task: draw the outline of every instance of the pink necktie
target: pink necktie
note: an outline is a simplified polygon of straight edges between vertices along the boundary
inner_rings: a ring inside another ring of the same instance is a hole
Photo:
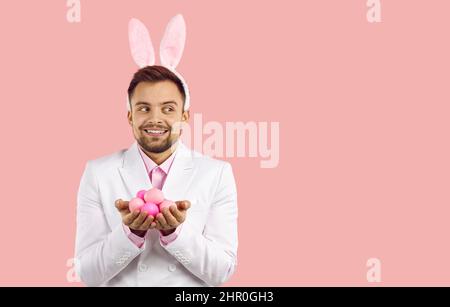
[[[163,179],[164,173],[159,167],[155,167],[152,171],[152,177],[151,175],[152,182],[152,186],[161,190],[163,185]]]

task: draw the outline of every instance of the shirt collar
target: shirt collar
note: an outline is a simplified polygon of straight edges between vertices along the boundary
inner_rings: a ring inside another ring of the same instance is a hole
[[[147,172],[149,175],[153,170],[154,168],[158,167],[167,175],[173,162],[173,161],[178,150],[179,145],[178,143],[175,150],[162,164],[158,165],[149,157],[145,154],[145,153],[141,148],[139,144],[137,145],[138,149],[142,159],[143,159]]]

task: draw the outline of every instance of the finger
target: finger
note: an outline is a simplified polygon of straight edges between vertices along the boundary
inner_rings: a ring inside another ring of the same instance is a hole
[[[121,199],[117,199],[119,200],[116,200],[115,204],[116,208],[120,211],[124,210],[128,210],[129,208],[129,203],[128,201],[124,201]]]
[[[123,217],[123,223],[128,226],[132,223],[139,214],[141,212],[137,211],[134,211],[128,214]]]
[[[122,199],[118,199],[115,201],[115,205],[118,210],[122,210],[125,209],[125,205],[123,200]]]
[[[157,228],[157,223],[154,221],[153,221],[150,226],[150,229],[154,229]]]
[[[141,225],[139,230],[146,230],[150,229],[150,227],[152,223],[154,220],[153,216],[149,215],[147,215],[147,217]]]
[[[189,209],[191,207],[191,203],[189,201],[185,200],[186,201],[182,201],[176,202],[178,209],[181,211]]]
[[[158,212],[156,219],[157,219],[157,223],[159,223],[160,227],[163,229],[168,228],[168,225],[165,219],[163,214],[159,213]]]
[[[129,213],[123,216],[123,222],[126,226],[130,226],[133,222],[135,218],[139,215],[139,213],[138,211],[134,211],[134,212]]]
[[[130,227],[134,229],[139,229],[142,224],[146,218],[147,217],[147,213],[142,211],[136,218],[133,222]]]
[[[122,218],[127,215],[130,214],[130,210],[129,209],[125,209],[121,210],[118,209],[118,212],[121,214]]]
[[[177,206],[172,205],[172,206],[169,207],[169,209],[172,214],[179,223],[180,223],[184,222],[185,216],[185,212],[184,214],[179,210],[178,210]]]
[[[168,225],[172,228],[174,228],[178,226],[179,224],[177,220],[172,214],[169,209],[170,208],[164,208],[162,212]]]

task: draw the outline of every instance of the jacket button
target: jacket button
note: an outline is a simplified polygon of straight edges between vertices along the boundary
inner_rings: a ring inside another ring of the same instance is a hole
[[[176,269],[176,265],[175,264],[171,264],[168,266],[168,270],[171,272],[174,272]]]
[[[144,264],[140,264],[138,267],[139,272],[146,272],[148,270],[148,266]]]

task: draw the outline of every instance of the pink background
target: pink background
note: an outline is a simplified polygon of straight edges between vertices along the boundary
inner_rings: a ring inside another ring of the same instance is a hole
[[[450,51],[448,40],[450,2],[446,0],[426,1],[382,0],[382,23],[372,24],[366,21],[366,0],[261,1],[257,0],[175,1],[81,1],[81,24],[71,24],[66,21],[66,1],[4,1],[0,11],[2,104],[1,137],[3,142],[1,180],[2,191],[0,285],[79,285],[66,281],[66,262],[74,253],[76,194],[85,162],[127,147],[134,141],[126,120],[125,93],[135,66],[128,49],[127,24],[131,17],[138,17],[148,26],[154,43],[158,46],[168,20],[178,12],[184,15],[188,29],[185,53],[178,69],[189,83],[192,94],[192,113],[202,113],[204,121],[280,122],[280,163],[276,169],[261,169],[257,158],[232,158],[239,194],[239,267],[227,286],[348,285],[368,285],[366,261],[373,256],[381,261],[382,285],[450,285],[449,202],[450,167],[448,134]]]

